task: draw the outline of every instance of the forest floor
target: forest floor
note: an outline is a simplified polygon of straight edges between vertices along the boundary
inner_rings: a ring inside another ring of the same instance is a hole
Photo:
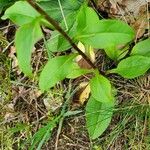
[[[35,76],[32,80],[28,78],[19,70],[16,56],[16,52],[14,44],[14,35],[17,27],[11,22],[7,20],[8,21],[0,21],[0,150],[17,150],[21,149],[26,150],[26,144],[33,134],[48,121],[51,121],[60,110],[68,95],[71,99],[67,110],[79,110],[82,112],[70,117],[66,117],[54,130],[52,134],[52,138],[44,145],[43,150],[112,150],[150,150],[150,73],[133,80],[124,79],[116,75],[111,76],[110,78],[112,85],[116,87],[117,92],[116,99],[116,105],[113,118],[110,125],[103,135],[94,141],[90,141],[85,124],[85,116],[84,112],[85,108],[85,104],[81,104],[79,100],[79,96],[75,95],[71,98],[77,86],[86,79],[81,78],[76,81],[72,80],[65,80],[59,83],[49,92],[45,94],[41,93],[38,87],[38,80],[36,74],[38,74],[38,68],[44,64],[47,60],[42,41],[35,45],[36,50],[33,54],[33,65],[36,71]],[[97,12],[101,16],[104,18],[115,18],[123,20],[132,26],[136,32],[136,36],[135,43],[149,36],[150,28],[149,24],[150,16],[150,3],[142,0],[127,0],[123,1],[119,0],[116,2],[112,0],[108,1],[104,1],[99,0],[99,2],[96,6],[92,4],[91,5]],[[108,61],[103,53],[96,53],[96,60],[97,66],[108,67],[104,65],[112,63]]]

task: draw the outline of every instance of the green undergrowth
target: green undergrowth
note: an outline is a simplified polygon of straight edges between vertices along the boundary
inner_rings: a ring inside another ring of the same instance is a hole
[[[18,149],[41,150],[43,146],[50,140],[54,138],[53,131],[57,129],[55,148],[57,150],[59,136],[63,127],[65,127],[64,120],[69,117],[79,115],[84,112],[86,130],[89,135],[85,137],[91,140],[95,148],[110,149],[149,149],[149,124],[150,84],[149,72],[150,66],[150,40],[148,36],[139,42],[135,43],[136,34],[133,28],[123,21],[114,19],[104,19],[100,18],[95,10],[84,0],[77,1],[71,0],[58,1],[46,0],[41,0],[33,1],[28,0],[24,1],[18,1],[6,9],[1,19],[6,20],[10,20],[15,23],[17,27],[15,35],[14,45],[17,57],[17,66],[14,70],[11,61],[16,61],[16,56],[14,55],[15,60],[10,59],[4,54],[0,54],[0,83],[1,113],[0,111],[1,126],[1,141],[2,149]],[[79,106],[72,110],[72,99],[77,90],[72,84],[81,77],[87,78],[89,89],[90,87],[90,95],[87,99],[85,109],[84,106]],[[104,61],[100,68],[96,65],[95,56],[96,52],[103,52],[106,57],[113,63],[105,70],[102,66],[107,66],[107,62]],[[56,110],[50,110],[48,105],[53,105],[52,98],[57,103],[60,99],[60,106],[56,107]],[[83,68],[79,61],[76,61],[77,57],[82,56],[88,67]],[[43,48],[47,53],[46,64],[42,61]],[[38,60],[34,57],[35,53],[32,49],[41,53]],[[2,9],[6,7],[10,4],[8,0],[1,8]],[[4,52],[8,50],[9,46],[1,50]],[[82,48],[78,45],[82,43]],[[47,105],[48,101],[52,102]],[[38,43],[42,42],[42,46]],[[5,143],[8,142],[8,147]]]

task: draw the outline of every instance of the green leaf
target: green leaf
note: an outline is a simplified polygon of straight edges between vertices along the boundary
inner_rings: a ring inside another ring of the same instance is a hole
[[[99,137],[107,128],[111,121],[112,116],[113,112],[114,105],[114,101],[113,101],[110,103],[102,103],[98,101],[91,96],[87,104],[86,109],[86,126],[88,130],[88,132],[90,136],[90,138],[95,139]]]
[[[25,1],[21,1],[17,2],[5,11],[5,13],[3,17],[1,18],[4,19],[8,19],[8,18],[18,25],[20,26],[31,22],[36,18],[40,16],[40,14]]]
[[[90,82],[91,93],[93,98],[100,102],[104,103],[108,103],[112,102],[113,98],[112,94],[112,90],[111,85],[109,80],[103,76],[98,74],[99,73],[96,73],[95,77],[92,78]]]
[[[99,18],[95,11],[92,8],[88,7],[86,4],[82,6],[77,16],[77,31],[79,35],[85,32],[92,33],[98,32],[97,31],[97,30],[99,27]]]
[[[105,49],[109,48],[113,46],[117,46],[128,43],[129,42],[134,39],[134,32],[132,28],[123,22],[118,20],[112,20],[106,19],[108,20],[100,20],[98,24],[95,26],[91,26],[91,28],[95,28],[94,31],[95,32],[91,32],[92,29],[85,28],[81,35],[79,35],[75,38],[77,39],[85,44],[91,45],[92,47],[97,48]],[[89,20],[89,22],[93,22],[96,20]]]
[[[53,87],[56,83],[66,78],[66,77],[74,67],[74,64],[73,59],[77,56],[74,54],[67,56],[60,56],[50,59],[46,65],[45,66],[42,72],[41,73],[39,81],[39,84],[40,88],[43,92],[49,90],[49,88]]]
[[[138,43],[134,46],[132,50],[131,55],[140,55],[148,57],[150,57],[150,38],[148,39],[147,39],[143,41]]]
[[[31,55],[32,51],[33,48],[35,43],[41,38],[42,38],[43,35],[39,24],[39,20],[37,19],[32,22],[28,24],[26,24],[19,28],[16,33],[15,38],[15,42],[17,53],[18,62],[21,69],[26,75],[30,76],[32,75],[32,71],[30,63],[31,59]]]
[[[75,13],[77,10],[78,12],[78,10],[82,4],[84,0],[60,0],[61,8],[58,1],[59,0],[53,1],[55,0],[51,0],[47,1],[42,1],[38,2],[40,5],[48,14],[49,15],[57,21],[60,22],[64,19],[63,16],[65,17],[70,14]],[[62,7],[62,12],[61,10]]]
[[[131,56],[127,58],[122,60],[118,65],[116,69],[111,70],[110,73],[117,73],[124,77],[124,78],[128,78],[130,79],[143,75],[150,67],[150,58],[148,57],[141,56],[137,55],[133,56]]]

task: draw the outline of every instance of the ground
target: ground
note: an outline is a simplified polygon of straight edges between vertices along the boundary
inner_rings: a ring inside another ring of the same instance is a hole
[[[14,45],[14,34],[17,28],[11,21],[0,21],[0,98],[0,150],[9,150],[28,149],[28,141],[35,132],[49,121],[51,121],[54,116],[59,113],[67,94],[71,95],[70,96],[69,110],[82,110],[82,113],[70,117],[66,117],[63,121],[59,136],[58,135],[58,125],[52,133],[51,139],[43,146],[42,150],[92,150],[150,150],[150,75],[149,73],[133,80],[124,79],[117,75],[113,75],[109,77],[113,86],[115,87],[117,92],[116,96],[116,106],[114,110],[114,116],[109,127],[102,136],[97,139],[92,141],[90,140],[86,129],[85,118],[85,107],[86,101],[84,104],[80,104],[77,96],[71,96],[74,91],[80,82],[85,82],[85,78],[81,78],[77,80],[66,80],[56,85],[56,87],[49,92],[42,94],[39,89],[37,76],[39,72],[39,68],[46,62],[47,58],[46,52],[44,51],[43,42],[41,41],[35,45],[36,51],[33,52],[32,61],[35,71],[35,75],[32,80],[28,78],[19,70],[17,62],[15,46]],[[128,0],[124,1],[118,0],[117,3],[112,0],[109,1],[99,0],[96,5],[91,1],[91,5],[102,18],[118,18],[130,24],[136,31],[136,36],[135,43],[149,36],[149,6],[148,2]],[[104,71],[112,62],[106,58],[104,53],[96,53],[96,66],[103,67]],[[134,6],[136,6],[136,12],[134,7]]]

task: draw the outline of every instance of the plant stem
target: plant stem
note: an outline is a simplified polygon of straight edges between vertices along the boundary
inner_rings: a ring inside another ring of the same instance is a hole
[[[36,5],[36,2],[32,0],[26,0],[31,6],[45,18],[49,23],[53,25],[58,32],[64,36],[64,37],[70,44],[79,54],[80,55],[82,56],[93,69],[96,69],[96,67],[91,61],[88,56],[83,53],[77,46],[73,41],[64,30],[60,27],[58,23],[45,12],[37,3]]]

